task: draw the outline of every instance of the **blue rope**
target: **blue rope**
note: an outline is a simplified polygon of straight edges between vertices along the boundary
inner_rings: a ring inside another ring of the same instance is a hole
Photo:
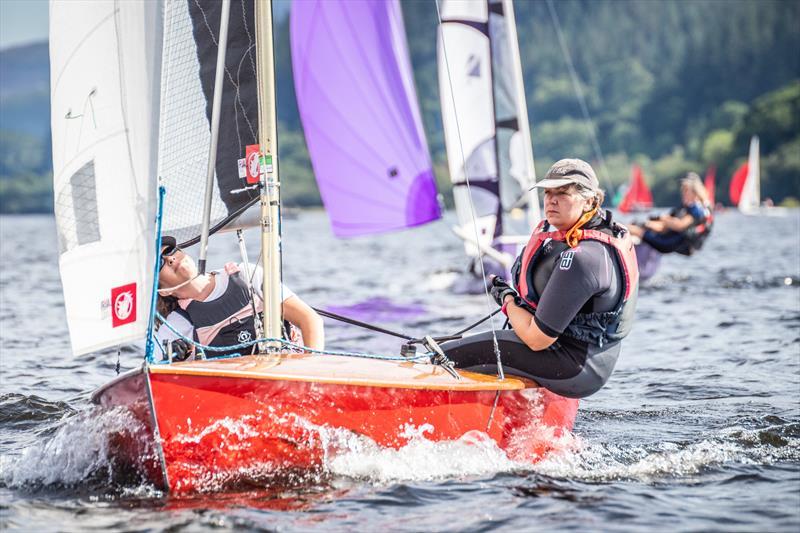
[[[267,338],[257,339],[229,346],[209,346],[201,344],[185,336],[174,328],[159,312],[154,313],[162,322],[162,326],[165,326],[179,338],[203,351],[216,352],[220,352],[248,348],[258,343],[265,342],[278,342],[287,347],[309,353],[323,355],[332,355],[365,358],[392,361],[411,361],[418,362],[424,360],[429,360],[430,354],[419,354],[413,357],[393,356],[361,352],[353,352],[326,350],[318,350],[293,343],[284,339],[276,338]],[[216,359],[237,357],[241,354],[230,354],[227,356],[220,356],[214,358]]]
[[[157,290],[161,248],[161,234],[162,224],[163,206],[165,194],[165,188],[159,185],[158,207],[156,221],[156,235],[155,258],[153,268],[153,281],[151,293],[150,309],[147,329],[145,357],[146,362],[153,363],[154,361],[153,355],[154,349],[153,335],[154,321],[156,312]]]

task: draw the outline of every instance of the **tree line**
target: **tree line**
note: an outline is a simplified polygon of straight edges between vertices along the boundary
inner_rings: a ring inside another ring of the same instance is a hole
[[[537,172],[541,174],[554,160],[571,156],[605,164],[599,173],[610,178],[605,187],[614,188],[627,181],[632,163],[641,165],[658,205],[668,205],[678,200],[678,179],[690,169],[701,174],[712,164],[717,168],[717,200],[727,201],[727,186],[734,169],[746,158],[750,136],[761,137],[762,195],[778,203],[800,197],[800,31],[800,0],[594,1],[590,0],[518,1],[514,5]],[[430,0],[405,0],[402,6],[418,97],[440,191],[450,198],[440,110],[436,58],[437,14]],[[13,124],[3,124],[0,133],[0,211],[5,212],[40,212],[52,209],[49,139],[12,132]],[[310,206],[320,204],[292,88],[288,17],[276,27],[276,63],[283,201],[288,205]],[[590,121],[585,117],[576,95],[575,84],[584,97]],[[590,132],[593,128],[601,153],[594,149]]]

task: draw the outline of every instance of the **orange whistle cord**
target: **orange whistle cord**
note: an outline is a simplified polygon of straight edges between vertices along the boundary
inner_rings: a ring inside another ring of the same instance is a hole
[[[572,248],[576,247],[581,239],[584,231],[580,228],[594,217],[600,206],[596,206],[590,211],[584,213],[572,227],[565,233],[565,240],[569,247]]]

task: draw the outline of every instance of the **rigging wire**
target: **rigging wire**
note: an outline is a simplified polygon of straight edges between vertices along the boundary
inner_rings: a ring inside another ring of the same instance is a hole
[[[449,92],[454,113],[456,132],[461,155],[462,165],[469,201],[469,210],[472,221],[475,242],[476,244],[480,242],[477,224],[477,217],[475,208],[472,197],[469,175],[465,153],[454,95],[451,73],[447,52],[447,47],[445,43],[445,33],[441,31],[442,25],[442,18],[439,4],[439,0],[433,0],[436,10],[438,22],[441,33],[443,55],[447,76]],[[484,283],[484,291],[487,310],[492,318],[490,322],[494,350],[497,361],[498,373],[500,380],[504,379],[504,373],[499,346],[497,339],[494,316],[491,312],[492,299],[489,293],[489,289],[485,282],[486,278],[483,257],[479,248],[479,253],[481,277]]]
[[[598,140],[594,122],[590,114],[570,52],[557,14],[554,6],[552,0],[546,0],[547,6],[557,34],[558,41],[569,71],[572,84],[581,109],[593,149],[601,167],[601,175],[605,179],[610,197],[614,197],[615,193],[613,184],[610,178],[603,153]]]

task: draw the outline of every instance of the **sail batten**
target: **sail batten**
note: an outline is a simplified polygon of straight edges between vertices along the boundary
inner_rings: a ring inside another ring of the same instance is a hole
[[[396,1],[347,3],[318,1],[295,1],[292,6],[291,19],[292,61],[297,99],[310,156],[321,195],[336,236],[347,237],[402,229],[435,220],[441,216],[429,154],[418,107],[400,7]]]

